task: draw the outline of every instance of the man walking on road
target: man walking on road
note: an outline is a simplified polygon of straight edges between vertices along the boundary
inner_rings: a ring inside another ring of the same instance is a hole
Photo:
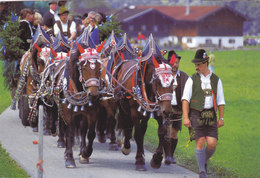
[[[177,146],[178,140],[178,132],[181,130],[182,126],[182,104],[181,99],[182,97],[185,84],[188,78],[188,75],[184,72],[179,70],[179,63],[181,59],[181,58],[174,50],[170,50],[168,54],[168,60],[172,68],[173,75],[174,77],[174,81],[173,85],[174,89],[171,102],[173,114],[171,117],[171,123],[168,128],[169,132],[170,142],[169,154],[165,159],[165,164],[167,165],[172,164],[176,164],[176,161],[174,157],[174,153]]]
[[[197,50],[194,58],[192,61],[195,65],[196,73],[191,76],[186,82],[182,99],[184,120],[184,125],[189,128],[189,127],[193,127],[195,131],[196,146],[195,150],[195,154],[199,169],[200,173],[200,178],[205,178],[206,176],[207,163],[209,159],[215,152],[218,138],[218,128],[224,126],[224,107],[225,103],[223,90],[222,83],[218,76],[217,76],[208,69],[209,61],[209,57],[204,49]],[[219,113],[219,119],[217,120],[216,112],[218,107]],[[205,149],[205,141],[207,145]]]

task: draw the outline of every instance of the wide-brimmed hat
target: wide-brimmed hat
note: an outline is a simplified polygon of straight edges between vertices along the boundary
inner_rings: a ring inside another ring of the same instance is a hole
[[[65,13],[69,13],[68,9],[65,7],[63,6],[62,5],[59,9],[58,15],[61,15]]]
[[[194,63],[200,63],[207,62],[209,58],[205,50],[203,49],[198,49],[196,52],[194,59],[191,61]]]
[[[170,61],[173,55],[177,58],[179,58],[180,61],[181,57],[181,56],[178,55],[174,50],[170,50],[168,53],[168,61]]]
[[[57,4],[57,2],[55,1],[49,1],[48,5],[49,3],[49,5],[53,4]]]

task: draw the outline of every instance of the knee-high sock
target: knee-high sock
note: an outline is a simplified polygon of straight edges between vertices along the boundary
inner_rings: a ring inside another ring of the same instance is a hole
[[[169,156],[173,156],[178,142],[178,138],[176,139],[171,139],[170,153],[171,155]]]
[[[206,154],[205,159],[205,160],[206,165],[208,161],[211,156],[215,153],[216,149],[216,148],[213,150],[209,150],[207,146],[205,149],[205,156]]]
[[[205,149],[199,150],[195,148],[195,154],[198,166],[199,166],[199,170],[200,170],[199,172],[203,171],[206,172],[205,169],[205,159],[206,155],[205,153]]]

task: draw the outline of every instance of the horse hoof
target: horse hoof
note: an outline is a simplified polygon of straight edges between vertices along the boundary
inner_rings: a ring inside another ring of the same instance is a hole
[[[85,158],[81,156],[83,155],[80,155],[79,160],[80,163],[83,164],[89,164],[89,158]]]
[[[38,127],[34,127],[32,128],[33,132],[38,132]]]
[[[122,146],[123,142],[121,138],[117,138],[117,144],[120,146]]]
[[[124,155],[129,155],[131,151],[131,148],[128,149],[123,146],[125,145],[122,145],[121,150]]]
[[[106,141],[106,136],[104,135],[98,135],[98,141],[101,143],[105,143]]]
[[[175,161],[174,157],[167,156],[165,159],[164,163],[167,165],[174,164],[176,164],[176,159]]]
[[[118,144],[110,144],[109,150],[114,151],[118,151],[119,149],[119,148]]]
[[[47,136],[51,135],[51,131],[46,129],[44,130],[43,131],[43,135]]]
[[[151,167],[155,169],[159,169],[161,166],[161,161],[160,163],[156,163],[153,158],[150,162]]]
[[[136,164],[136,171],[147,171],[146,166],[142,164],[143,165],[138,164],[137,166]]]
[[[75,160],[73,159],[67,159],[65,162],[65,167],[68,168],[76,168]]]
[[[65,143],[61,141],[58,141],[57,143],[57,147],[60,148],[65,148]]]

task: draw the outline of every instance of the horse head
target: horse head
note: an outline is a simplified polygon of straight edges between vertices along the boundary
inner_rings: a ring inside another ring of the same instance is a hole
[[[96,49],[92,48],[89,47],[84,49],[80,44],[76,42],[78,49],[78,58],[77,63],[76,63],[79,74],[78,79],[81,84],[82,88],[87,94],[90,97],[95,97],[99,94],[100,82],[100,78],[101,72],[100,74],[101,66],[101,62],[99,59],[98,53],[97,53]]]
[[[170,65],[166,63],[163,62],[162,61],[160,65],[154,57],[153,58],[154,72],[151,80],[153,92],[155,95],[156,99],[157,99],[161,109],[161,113],[163,116],[167,116],[171,113],[172,109],[171,104],[173,89],[172,85],[173,85],[174,80],[172,72],[172,69]]]
[[[32,63],[35,68],[36,69],[38,73],[42,73],[45,68],[48,64],[51,51],[51,49],[47,46],[46,46],[43,44],[42,43],[39,47],[37,44],[34,44],[33,56],[36,56],[32,58],[34,59],[33,60],[32,62],[34,63]]]

